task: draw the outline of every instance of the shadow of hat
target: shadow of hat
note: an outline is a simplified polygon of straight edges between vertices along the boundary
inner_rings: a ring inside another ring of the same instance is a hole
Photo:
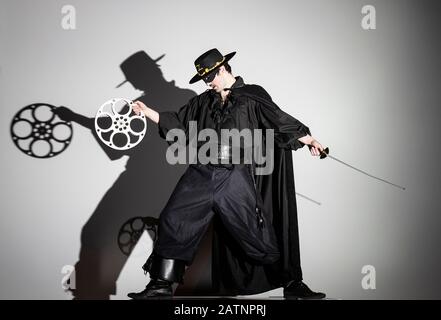
[[[159,61],[166,55],[162,54],[159,58],[153,59],[144,51],[138,51],[129,57],[120,64],[120,67],[126,79],[115,87],[118,88],[125,83],[129,81],[129,79],[136,78],[142,70],[140,67],[147,69],[158,68],[160,66],[156,63]]]

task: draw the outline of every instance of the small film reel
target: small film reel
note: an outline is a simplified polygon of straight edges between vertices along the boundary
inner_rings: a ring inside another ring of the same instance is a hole
[[[118,245],[122,253],[128,256],[132,251],[141,236],[145,230],[153,234],[153,242],[155,242],[157,238],[157,234],[158,218],[148,217],[135,217],[130,219],[124,223],[119,232],[118,237]]]
[[[132,101],[122,98],[114,98],[104,103],[97,112],[95,119],[95,130],[101,141],[112,149],[121,150],[131,149],[141,142],[145,134],[147,127],[147,122],[144,115],[136,115],[132,108]]]
[[[51,158],[63,152],[69,145],[73,135],[72,123],[61,120],[54,112],[56,107],[52,105],[44,103],[34,103],[23,108],[16,113],[11,123],[10,131],[12,139],[19,150],[28,155],[37,158]]]

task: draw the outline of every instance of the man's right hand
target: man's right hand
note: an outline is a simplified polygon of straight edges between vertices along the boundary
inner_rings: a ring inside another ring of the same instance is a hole
[[[141,115],[142,112],[145,116],[147,116],[148,110],[148,108],[143,102],[139,101],[134,101],[132,105],[133,110],[137,115]]]
[[[152,109],[148,107],[142,102],[138,100],[138,101],[133,102],[132,106],[133,110],[137,115],[141,115],[142,112],[143,114],[154,122],[157,123],[159,122],[159,113]]]

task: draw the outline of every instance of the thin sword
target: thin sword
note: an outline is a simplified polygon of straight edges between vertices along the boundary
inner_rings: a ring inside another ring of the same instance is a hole
[[[330,155],[329,154],[329,148],[325,148],[321,153],[320,158],[321,159],[328,157],[349,167],[368,176],[373,178],[391,185],[401,189],[405,191],[405,187],[398,185],[381,178],[379,178],[368,173],[338,159]]]

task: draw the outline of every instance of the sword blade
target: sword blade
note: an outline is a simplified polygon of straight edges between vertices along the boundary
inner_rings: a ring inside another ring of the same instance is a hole
[[[326,154],[326,156],[336,161],[353,169],[370,177],[378,180],[393,186],[403,190],[405,190],[405,187],[395,184],[384,179],[380,178],[368,173],[349,164],[330,155],[328,154],[330,153],[322,152]]]

